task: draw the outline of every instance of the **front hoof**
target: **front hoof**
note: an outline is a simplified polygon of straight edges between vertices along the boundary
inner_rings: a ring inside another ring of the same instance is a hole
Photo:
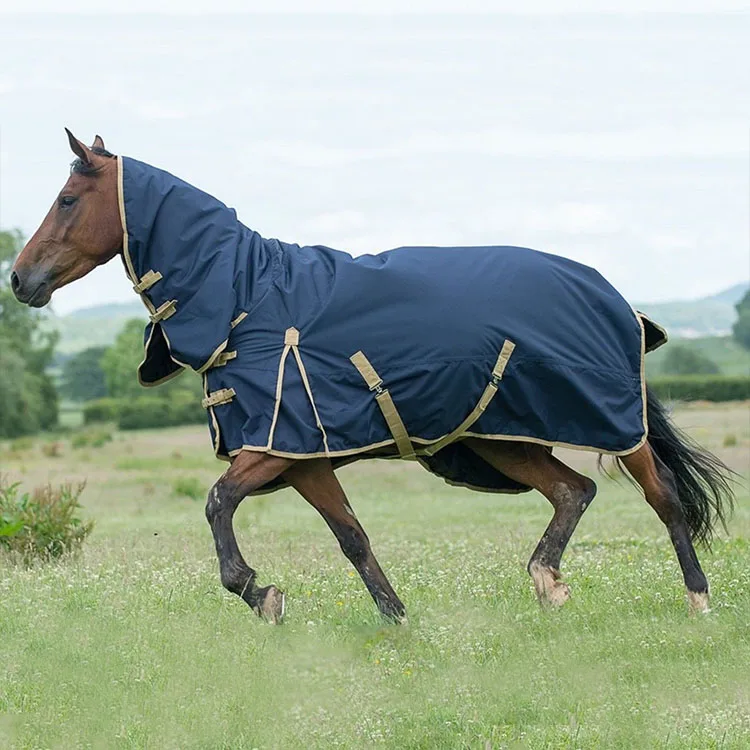
[[[270,624],[281,624],[285,610],[285,594],[276,587],[272,585],[257,591],[256,598],[257,603],[253,608],[260,617]]]
[[[687,594],[689,614],[694,615],[705,614],[710,612],[709,601],[709,592],[696,592],[688,591]]]

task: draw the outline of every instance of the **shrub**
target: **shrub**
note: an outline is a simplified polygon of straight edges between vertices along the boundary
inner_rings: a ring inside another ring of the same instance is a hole
[[[56,441],[45,443],[42,446],[42,452],[45,457],[54,458],[60,457],[62,455],[61,448],[61,443]]]
[[[177,496],[184,496],[196,500],[202,499],[205,494],[205,490],[202,483],[197,479],[193,477],[180,477],[173,483],[173,493]]]
[[[50,484],[35,489],[32,493],[20,493],[19,483],[9,484],[0,477],[0,547],[17,556],[26,564],[38,560],[47,561],[65,554],[78,552],[94,526],[92,521],[82,521],[77,514],[80,509],[79,499],[85,484],[74,486],[68,483],[53,488]]]
[[[720,369],[717,364],[702,352],[683,344],[675,344],[667,348],[662,366],[662,370],[665,375],[701,375],[720,374]]]
[[[10,450],[15,453],[19,453],[33,449],[34,445],[34,441],[28,437],[23,437],[13,440],[10,444]]]
[[[188,391],[177,391],[170,395],[169,401],[170,407],[170,425],[202,424],[206,419],[206,412],[200,403],[200,398],[196,398],[194,394]]]
[[[750,399],[750,376],[695,375],[691,376],[658,377],[649,380],[649,386],[658,398],[679,401],[688,401],[703,400],[717,402],[744,400]]]
[[[190,424],[202,423],[206,420],[205,411],[194,394],[184,391],[174,391],[165,397],[147,395],[128,401],[121,402],[118,411],[118,427],[123,430],[134,429],[157,428]]]
[[[75,449],[81,448],[89,446],[96,448],[100,447],[113,440],[111,432],[104,430],[90,430],[77,432],[71,438],[71,447]]]
[[[117,421],[119,410],[119,402],[113,398],[101,398],[85,403],[83,409],[83,418],[84,424],[88,424]]]
[[[118,416],[118,427],[123,430],[149,428],[164,427],[170,425],[170,416],[169,403],[164,399],[154,396],[141,396],[131,401],[122,403]]]

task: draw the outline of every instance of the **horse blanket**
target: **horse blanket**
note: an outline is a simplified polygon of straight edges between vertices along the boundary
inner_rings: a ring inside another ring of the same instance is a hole
[[[138,379],[146,387],[159,384],[189,368],[203,375],[209,426],[216,455],[226,459],[248,449],[298,459],[329,456],[335,466],[368,456],[412,458],[451,483],[492,491],[528,490],[504,476],[467,448],[461,439],[467,436],[522,441],[624,455],[637,449],[647,436],[643,355],[667,340],[663,330],[636,312],[596,270],[564,258],[521,247],[406,247],[358,257],[323,246],[300,246],[262,237],[239,222],[234,211],[211,196],[161,170],[126,157],[118,157],[119,189],[126,271],[151,314]]]

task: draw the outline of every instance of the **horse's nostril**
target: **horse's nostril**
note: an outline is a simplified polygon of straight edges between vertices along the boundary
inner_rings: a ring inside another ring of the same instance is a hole
[[[18,275],[15,271],[12,271],[10,275],[10,280],[11,288],[14,293],[17,293],[21,285],[20,279]]]

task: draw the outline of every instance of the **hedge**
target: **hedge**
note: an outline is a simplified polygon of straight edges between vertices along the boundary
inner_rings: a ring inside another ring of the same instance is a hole
[[[716,402],[736,401],[750,399],[750,376],[695,375],[690,376],[665,376],[648,379],[648,385],[658,398],[665,400],[680,401],[693,401],[702,400]]]
[[[84,424],[88,424],[108,422],[113,422],[117,421],[119,403],[117,399],[111,398],[99,398],[85,403],[83,407],[83,414]]]
[[[119,429],[123,430],[166,427],[190,424],[203,424],[206,419],[206,413],[193,393],[182,391],[177,391],[164,396],[146,395],[133,399],[122,399],[104,398],[85,403],[83,410],[85,424],[104,422],[116,422]]]

